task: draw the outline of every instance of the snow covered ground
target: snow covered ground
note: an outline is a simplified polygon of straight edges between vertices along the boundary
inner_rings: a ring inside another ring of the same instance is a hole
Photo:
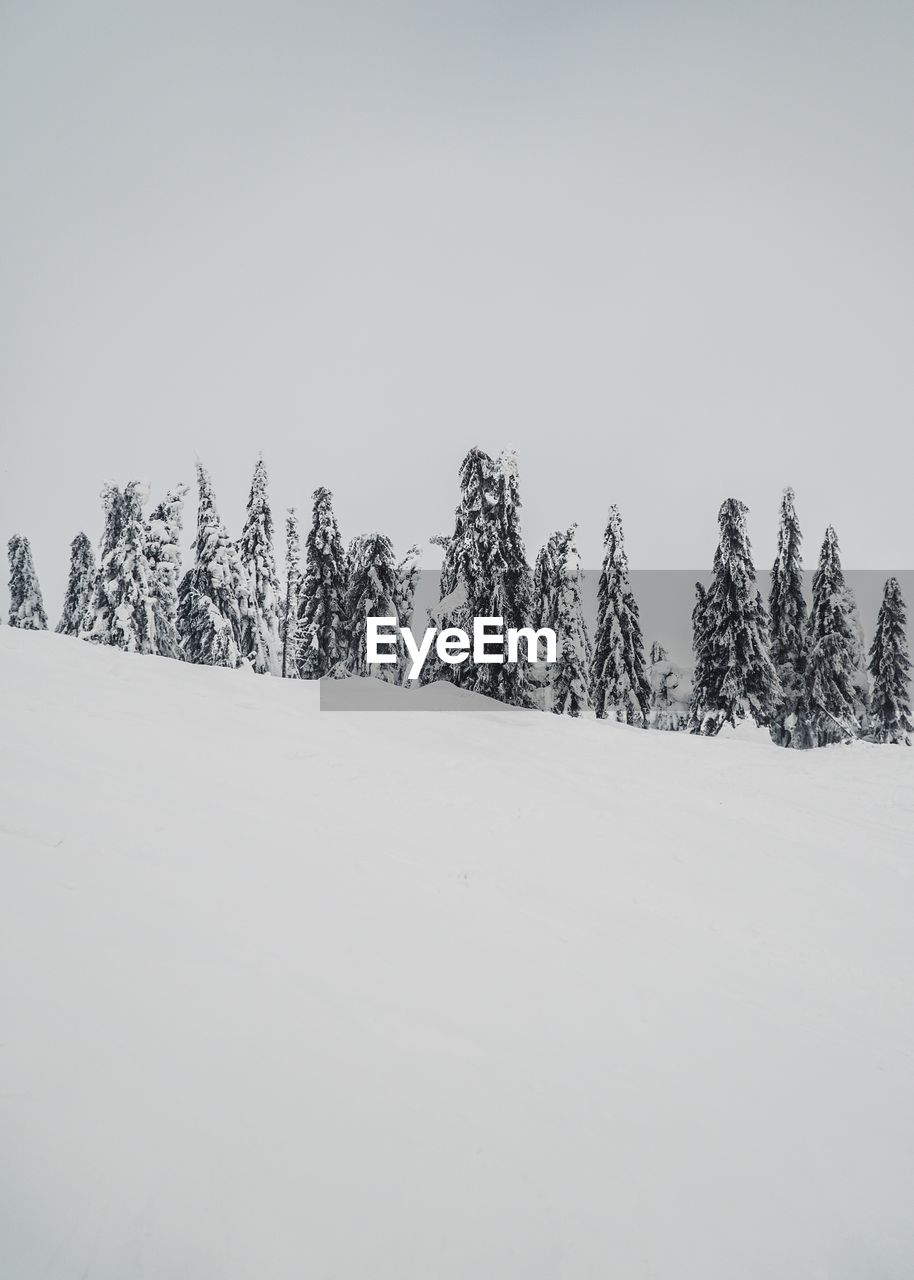
[[[789,754],[755,736],[715,741],[491,708],[476,715],[319,712],[316,687],[126,655],[47,634],[0,630],[2,890],[0,894],[0,1275],[15,1280],[302,1280],[632,1280],[841,1280],[910,1278],[914,1268],[914,750],[862,746]]]

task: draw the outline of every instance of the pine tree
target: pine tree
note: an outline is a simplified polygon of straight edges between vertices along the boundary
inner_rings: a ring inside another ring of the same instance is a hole
[[[784,747],[806,748],[813,745],[806,694],[806,604],[803,592],[801,553],[801,534],[796,514],[794,491],[789,487],[784,490],[781,504],[777,554],[772,569],[769,597],[769,621],[772,661],[779,678],[781,693],[772,718],[771,733],[774,740]]]
[[[143,505],[147,490],[137,481],[132,481],[121,490],[109,485],[103,492],[106,518],[99,564],[91,604],[86,614],[83,637],[95,643],[113,646],[129,652],[152,654],[157,653],[157,642],[153,578],[146,552],[146,528],[143,517]]]
[[[150,568],[154,605],[157,651],[159,655],[175,659],[181,656],[177,625],[178,591],[181,574],[180,536],[183,525],[183,508],[188,486],[181,484],[167,492],[165,499],[151,512],[146,529],[146,552]]]
[[[854,691],[854,713],[860,728],[861,735],[865,735],[869,724],[870,704],[870,688],[864,634],[854,593],[849,584],[845,581],[845,592],[848,618],[850,623],[852,640],[853,672],[851,680]]]
[[[95,558],[91,544],[85,533],[79,532],[71,543],[70,565],[62,615],[56,629],[57,633],[78,637],[83,629],[94,589],[96,574]]]
[[[604,559],[599,581],[597,623],[590,676],[592,701],[598,718],[609,718],[628,724],[646,728],[650,717],[651,691],[646,672],[638,607],[631,590],[620,513],[614,504],[610,509],[609,518],[604,537]]]
[[[687,728],[691,686],[683,669],[674,663],[661,643],[654,641],[650,653],[649,680],[651,691],[651,708],[649,722],[651,728],[666,731],[678,731]]]
[[[837,534],[829,525],[821,550],[818,567],[813,580],[813,597],[808,633],[806,680],[812,733],[815,744],[822,745],[849,741],[860,735],[860,722],[858,717],[856,677],[858,669],[857,646],[848,592],[841,565]]]
[[[394,611],[400,625],[407,626],[411,624],[419,575],[419,559],[421,552],[420,544],[413,544],[407,551],[397,566],[396,573],[394,601]],[[399,660],[398,665],[398,679],[401,684],[408,684],[409,657],[402,639],[398,643]]]
[[[756,582],[745,518],[748,509],[739,500],[729,499],[722,504],[718,518],[720,534],[711,583],[701,611],[701,653],[696,655],[696,674],[692,714],[693,731],[708,735],[717,734],[725,723],[733,724],[750,717],[758,725],[767,726],[780,694],[778,679],[769,657],[766,613]]]
[[[251,593],[252,607],[242,619],[242,652],[256,673],[278,675],[281,671],[280,630],[280,590],[276,571],[273,538],[273,518],[267,495],[268,475],[261,457],[256,464],[247,506],[247,514],[239,549]]]
[[[367,640],[366,621],[368,617],[396,617],[395,597],[397,588],[396,571],[392,544],[386,536],[376,533],[359,539],[349,578],[347,601],[347,615],[351,629],[348,668],[351,674],[358,676],[372,676],[393,683],[398,680],[398,664],[390,663],[368,664],[367,659]]]
[[[218,514],[211,480],[205,468],[198,461],[197,472],[199,500],[196,537],[193,545],[195,564],[182,579],[179,587],[178,628],[184,660],[196,664],[234,668],[243,665],[245,658],[242,629],[243,621],[252,607],[249,584],[237,547],[228,534]]]
[[[695,601],[691,616],[692,629],[693,685],[689,709],[689,730],[694,733],[700,729],[704,707],[707,703],[710,695],[709,679],[710,667],[704,658],[707,644],[707,591],[701,582],[695,582]]]
[[[314,503],[312,525],[306,541],[306,567],[302,585],[298,624],[296,632],[300,675],[307,679],[343,674],[348,656],[348,621],[346,615],[347,580],[347,561],[332,506],[332,493],[321,486],[312,494]]]
[[[911,745],[912,725],[909,686],[911,665],[906,636],[906,610],[899,583],[895,577],[890,577],[885,583],[882,603],[878,614],[874,639],[870,651],[869,671],[872,678],[870,733],[875,742]]]
[[[496,463],[481,450],[475,447],[468,452],[460,467],[461,498],[456,512],[454,534],[447,540],[441,574],[441,599],[430,615],[440,628],[459,627],[471,633],[475,617],[502,617],[505,628],[530,626],[533,604],[530,574],[519,526],[520,503],[515,454],[507,450]],[[513,705],[529,705],[528,668],[524,658],[516,663],[476,664],[469,660],[456,666],[432,660],[425,665],[424,682],[445,679]]]
[[[286,522],[286,583],[281,631],[282,651],[282,675],[286,678],[298,678],[298,663],[295,651],[295,638],[302,583],[300,538],[297,514],[293,508],[288,508]]]
[[[397,565],[394,601],[394,610],[401,626],[409,626],[413,615],[415,595],[420,571],[419,562],[421,551],[419,544],[413,544],[408,550]]]
[[[588,675],[592,655],[583,616],[581,593],[582,572],[576,542],[576,527],[574,523],[564,534],[553,535],[547,546],[552,548],[556,573],[554,588],[549,594],[554,601],[554,619],[541,625],[552,626],[556,633],[556,663],[548,669],[549,677],[547,705],[552,712],[575,717],[592,714]]]
[[[10,599],[9,625],[14,628],[37,631],[47,629],[47,621],[30,545],[28,539],[19,535],[15,535],[9,539],[8,548],[10,571],[9,587]]]

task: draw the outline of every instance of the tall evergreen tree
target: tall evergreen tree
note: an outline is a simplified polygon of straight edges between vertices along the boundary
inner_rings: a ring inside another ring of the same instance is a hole
[[[854,691],[854,710],[861,734],[865,734],[869,724],[870,700],[870,687],[864,634],[854,593],[849,583],[845,582],[846,604],[852,639],[853,671],[851,681]]]
[[[869,671],[872,678],[870,733],[876,742],[911,745],[912,725],[909,687],[911,666],[906,635],[906,609],[897,578],[891,576],[885,583],[882,603],[878,614],[874,639],[870,651]]]
[[[57,633],[78,637],[83,629],[87,612],[90,606],[95,583],[96,571],[94,553],[90,542],[85,533],[79,532],[71,543],[70,565],[62,615],[56,629]]]
[[[782,746],[804,748],[813,746],[806,695],[806,604],[803,592],[801,552],[801,534],[795,508],[795,492],[787,487],[782,496],[777,552],[772,570],[769,597],[769,620],[772,662],[779,677],[781,692],[771,723],[771,735]]]
[[[242,618],[242,652],[257,674],[281,674],[280,617],[280,589],[276,571],[273,538],[273,520],[267,494],[268,475],[261,457],[256,464],[247,506],[247,514],[239,549],[251,593],[251,608]]]
[[[312,525],[306,541],[306,560],[296,635],[300,673],[303,678],[315,679],[334,674],[343,674],[348,656],[348,621],[346,615],[347,580],[347,558],[343,548],[329,490],[321,486],[313,494],[314,503]]]
[[[252,606],[249,584],[238,550],[220,519],[209,474],[198,461],[197,466],[198,496],[197,534],[193,546],[195,563],[181,581],[179,589],[178,628],[184,660],[196,664],[234,668],[243,665],[245,658],[242,625]]]
[[[159,655],[176,659],[181,656],[177,625],[178,591],[181,574],[181,560],[180,537],[183,525],[183,508],[188,486],[180,484],[167,492],[165,499],[155,507],[148,520],[146,531],[146,552],[149,563],[153,593],[157,651]]]
[[[778,680],[769,656],[766,613],[756,582],[745,518],[748,509],[739,500],[729,499],[722,504],[719,514],[719,542],[714,561],[713,578],[701,611],[701,651],[697,654],[692,714],[693,731],[708,735],[717,734],[725,723],[735,724],[746,717],[766,727],[780,695]]]
[[[582,573],[576,542],[576,525],[572,524],[568,530],[552,537],[547,545],[552,551],[556,573],[554,589],[547,594],[554,602],[554,615],[551,621],[543,621],[541,625],[553,627],[556,634],[556,663],[548,669],[548,688],[547,705],[552,712],[576,717],[592,713],[588,676],[592,655],[583,615],[581,591]]]
[[[9,589],[10,595],[9,625],[14,628],[29,630],[47,630],[47,621],[30,545],[28,539],[19,535],[15,535],[9,539],[8,550],[10,569]]]
[[[351,629],[348,668],[351,674],[358,676],[372,676],[396,684],[398,677],[398,664],[390,663],[369,664],[367,660],[367,640],[366,621],[368,617],[387,617],[396,616],[395,600],[397,588],[396,569],[392,545],[386,536],[376,533],[359,539],[350,571],[347,600],[347,615]]]
[[[710,694],[709,676],[710,672],[709,664],[705,660],[705,652],[707,645],[707,591],[701,582],[695,582],[695,601],[691,616],[692,631],[693,683],[689,709],[689,730],[697,733],[700,727],[704,708],[708,701]]]
[[[302,583],[300,534],[297,514],[294,508],[288,508],[286,522],[286,558],[285,562],[286,580],[281,632],[282,648],[282,676],[288,678],[296,678],[298,674],[298,663],[295,648],[295,639]]]
[[[509,450],[496,463],[484,451],[473,447],[464,458],[460,470],[461,496],[455,518],[454,534],[447,540],[441,574],[441,601],[431,615],[440,627],[459,627],[471,632],[474,617],[502,617],[505,628],[529,626],[533,609],[532,585],[519,525],[520,503],[515,455]],[[476,664],[469,660],[456,666],[432,660],[425,665],[424,682],[442,678],[513,705],[529,704],[528,667],[523,657],[516,663]]]
[[[631,589],[620,514],[617,505],[610,508],[609,518],[604,537],[604,559],[599,581],[597,622],[590,675],[591,698],[598,718],[609,718],[628,724],[646,728],[650,717],[651,691],[646,672],[638,607]]]
[[[415,603],[415,596],[420,572],[419,561],[421,550],[419,544],[413,544],[407,551],[398,564],[396,570],[394,605],[395,614],[401,626],[407,626],[411,624]],[[398,682],[405,685],[408,681],[409,657],[401,638],[398,645],[399,658],[398,671]]]
[[[151,654],[157,653],[157,641],[153,578],[146,552],[146,528],[143,517],[143,505],[146,495],[145,486],[134,480],[121,490],[109,485],[103,492],[106,516],[99,566],[91,603],[86,615],[84,637],[92,642],[120,648],[128,652]]]
[[[842,570],[837,535],[830,525],[826,532],[813,582],[812,608],[809,622],[806,679],[812,735],[817,746],[849,741],[859,736],[861,728],[858,716],[856,676],[858,669],[857,646],[848,591]]]

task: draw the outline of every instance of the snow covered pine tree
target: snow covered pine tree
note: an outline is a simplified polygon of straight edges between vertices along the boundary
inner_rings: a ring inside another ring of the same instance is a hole
[[[25,630],[47,630],[47,620],[28,538],[13,534],[8,543],[10,571],[9,587],[10,599],[9,626]]]
[[[583,616],[581,593],[582,573],[575,535],[577,526],[573,524],[566,532],[553,534],[546,546],[548,558],[554,567],[555,582],[543,595],[552,602],[553,614],[551,620],[543,619],[540,625],[552,627],[556,634],[556,663],[549,667],[544,709],[574,717],[592,714],[588,677],[591,660],[591,651]]]
[[[297,678],[298,666],[294,648],[294,642],[298,616],[302,581],[300,535],[297,515],[294,508],[288,508],[286,519],[286,551],[285,566],[286,582],[281,630],[282,652],[282,677],[287,678]]]
[[[761,726],[768,726],[779,695],[778,679],[769,656],[765,610],[756,582],[745,518],[748,509],[742,502],[728,498],[719,510],[719,541],[714,561],[712,582],[703,602],[697,601],[699,639],[690,723],[693,732],[713,736],[727,723],[734,725],[748,717]]]
[[[803,592],[801,553],[801,534],[795,509],[795,492],[789,487],[784,490],[781,504],[777,554],[772,568],[769,598],[769,619],[771,659],[779,678],[781,693],[770,726],[773,740],[784,747],[805,748],[813,745],[806,694],[806,604]]]
[[[842,571],[837,535],[830,525],[826,531],[813,583],[806,671],[807,694],[809,702],[811,730],[815,744],[819,746],[850,741],[860,735],[861,727],[858,712],[857,674],[858,670],[857,644],[849,594]]]
[[[86,613],[84,638],[96,643],[117,647],[129,652],[156,654],[157,646],[153,579],[146,553],[146,530],[142,510],[146,490],[140,482],[132,481],[121,490],[109,485],[103,492],[106,516],[98,572],[90,606]]]
[[[273,538],[273,519],[267,495],[268,475],[261,457],[256,464],[247,506],[247,514],[239,550],[251,593],[251,608],[242,617],[242,652],[257,674],[281,674],[280,629],[280,590],[276,571]]]
[[[646,673],[638,607],[631,590],[620,514],[617,506],[612,505],[604,537],[604,559],[599,581],[597,620],[590,676],[590,692],[597,717],[611,719],[644,728],[648,726],[651,704],[651,689]]]
[[[651,708],[649,724],[651,728],[666,731],[678,731],[687,728],[691,691],[691,685],[685,671],[671,660],[664,646],[659,642],[653,642],[650,653],[649,680],[651,688]]]
[[[882,603],[878,614],[874,639],[871,647],[869,669],[872,680],[870,719],[870,735],[875,742],[911,745],[912,726],[909,690],[909,674],[911,666],[906,637],[906,610],[899,583],[895,577],[890,577],[885,584]]]
[[[410,626],[414,610],[414,604],[419,575],[419,559],[421,552],[420,544],[413,544],[407,551],[397,566],[394,602],[395,613],[400,626]],[[401,637],[399,647],[398,683],[406,684],[410,662],[407,651]]]
[[[85,533],[80,532],[74,538],[71,544],[70,564],[62,614],[56,629],[56,633],[78,637],[83,629],[95,584],[96,570],[94,554],[90,541]]]
[[[346,617],[347,563],[332,505],[332,493],[323,486],[314,491],[312,526],[306,541],[306,561],[295,640],[301,678],[310,679],[343,675],[348,654],[348,623]]]
[[[147,523],[146,536],[146,552],[149,563],[153,590],[157,651],[160,656],[180,658],[180,646],[177,627],[178,589],[180,578],[181,557],[179,540],[183,522],[183,506],[189,486],[181,484],[166,493],[165,498],[152,512]]]
[[[506,450],[496,464],[489,455],[474,447],[465,455],[460,470],[461,497],[455,515],[455,533],[446,541],[438,609],[429,612],[440,628],[458,627],[472,633],[472,620],[477,617],[502,617],[505,628],[529,626],[533,610],[532,585],[519,525],[520,504],[515,453]],[[470,660],[456,666],[433,660],[426,663],[422,682],[444,679],[512,705],[530,705],[528,669],[524,654],[519,662],[475,664]]]
[[[354,551],[354,556],[350,569],[347,599],[347,617],[351,628],[348,662],[348,671],[354,676],[373,676],[391,683],[398,683],[399,663],[385,663],[371,664],[367,662],[367,640],[366,621],[368,617],[396,617],[395,599],[397,587],[394,553],[390,540],[382,534],[376,533],[358,538]]]
[[[196,664],[236,668],[244,664],[242,621],[251,609],[250,589],[237,547],[229,536],[219,516],[210,477],[202,464],[197,463],[199,501],[196,538],[194,542],[195,563],[182,580],[179,588],[178,629],[184,660]]]

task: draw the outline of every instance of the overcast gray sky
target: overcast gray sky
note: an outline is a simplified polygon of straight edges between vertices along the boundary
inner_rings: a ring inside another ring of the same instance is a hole
[[[736,4],[511,0],[352,4],[4,0],[0,6],[0,253],[0,536],[30,535],[50,615],[58,616],[71,536],[81,528],[98,537],[102,481],[146,478],[157,491],[192,474],[197,453],[210,467],[224,514],[236,533],[258,449],[269,463],[275,509],[306,505],[318,483],[332,487],[344,535],[381,527],[400,548],[451,526],[458,462],[468,446],[518,447],[530,554],[551,528],[578,519],[584,564],[597,564],[607,504],[621,504],[631,560],[638,567],[689,567],[711,562],[719,501],[732,494],[747,501],[758,560],[771,562],[780,488],[793,483],[811,561],[827,520],[836,523],[848,566],[914,566],[914,359],[914,7],[909,3]]]

